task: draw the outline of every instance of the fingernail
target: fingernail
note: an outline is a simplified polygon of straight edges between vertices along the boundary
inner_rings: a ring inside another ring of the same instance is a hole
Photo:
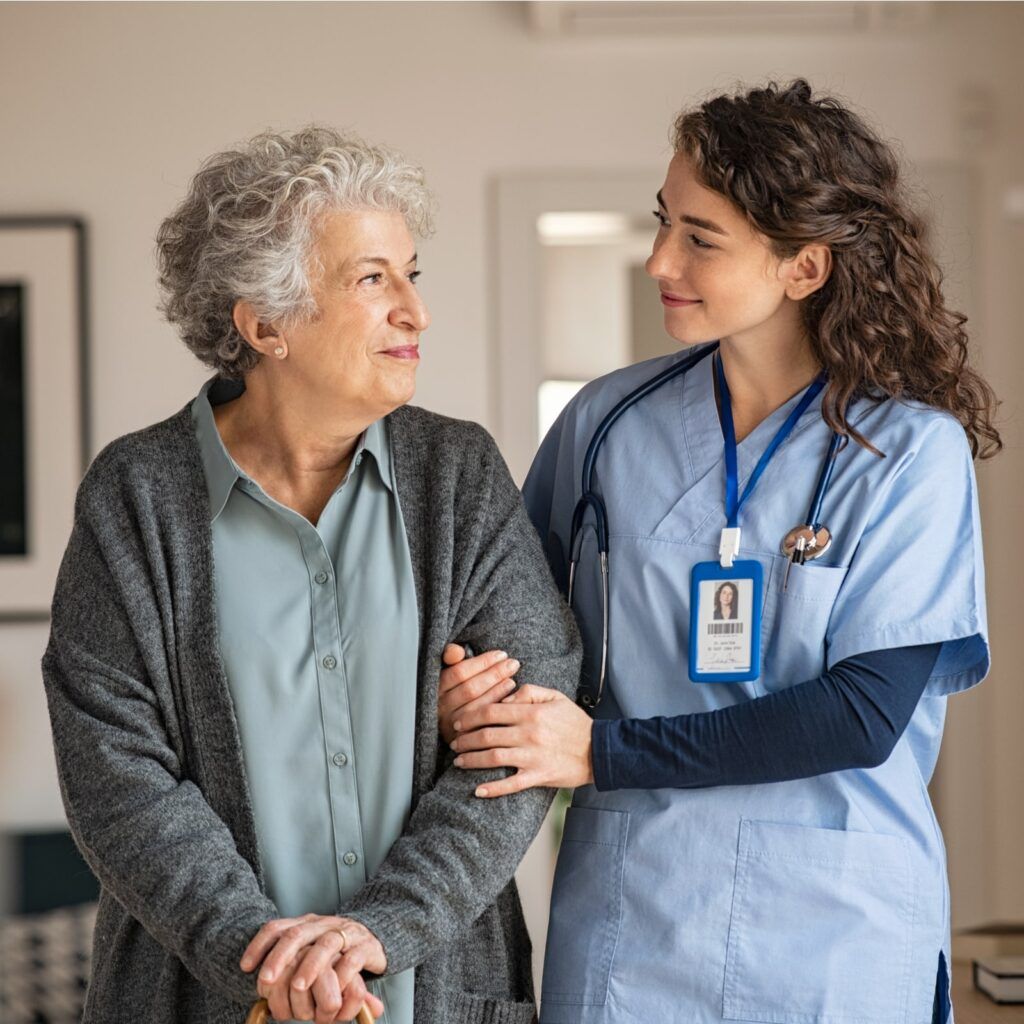
[[[307,986],[307,981],[303,978],[297,978],[293,983],[294,988],[299,991],[304,991]]]
[[[247,957],[243,957],[240,963],[241,968],[244,971],[248,971],[251,966],[251,960]]]
[[[260,974],[260,981],[266,984],[274,983],[275,978],[275,973],[272,971],[268,971]]]
[[[462,727],[461,719],[454,722],[453,727],[454,731],[461,731]]]
[[[481,787],[475,791],[475,795],[479,797],[486,797],[488,794],[488,789]]]
[[[461,756],[455,758],[453,763],[457,766],[461,767],[464,762],[464,758]]]
[[[517,685],[515,681],[511,679],[506,681],[504,689],[509,692],[515,689]]]
[[[521,666],[520,662],[518,660],[512,659],[509,667],[512,672],[515,672],[519,670]]]
[[[497,660],[504,660],[508,658],[507,652],[503,651],[498,651],[495,656]]]

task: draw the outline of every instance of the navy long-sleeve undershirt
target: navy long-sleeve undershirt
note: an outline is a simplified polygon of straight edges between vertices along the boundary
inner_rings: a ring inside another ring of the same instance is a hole
[[[770,694],[715,711],[678,716],[643,719],[595,720],[592,739],[595,783],[597,790],[640,788],[695,788],[776,782],[809,777],[847,769],[876,767],[888,758],[910,720],[936,662],[941,643],[869,652],[843,660],[819,677]]]

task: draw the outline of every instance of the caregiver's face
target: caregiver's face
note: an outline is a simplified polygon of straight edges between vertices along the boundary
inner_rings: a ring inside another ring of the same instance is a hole
[[[287,328],[289,370],[304,375],[310,392],[338,402],[371,422],[412,399],[419,360],[419,335],[430,323],[429,313],[415,286],[417,276],[415,243],[401,214],[395,212],[348,211],[330,214],[324,219],[313,253],[322,271],[312,285],[318,312],[312,321]]]
[[[742,212],[727,198],[700,183],[689,158],[678,153],[672,160],[658,198],[658,231],[645,270],[658,281],[667,333],[685,345],[739,336],[772,320],[786,301],[784,264],[774,256],[766,239],[753,229]]]

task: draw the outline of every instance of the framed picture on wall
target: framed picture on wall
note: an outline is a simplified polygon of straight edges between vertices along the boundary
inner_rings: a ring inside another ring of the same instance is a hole
[[[71,527],[75,494],[89,456],[87,392],[88,359],[85,226],[79,219],[68,216],[0,217],[0,622],[46,620],[58,569]]]

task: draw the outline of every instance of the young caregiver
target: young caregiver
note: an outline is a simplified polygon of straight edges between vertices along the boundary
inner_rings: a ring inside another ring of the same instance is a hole
[[[711,99],[675,122],[674,153],[656,203],[657,232],[647,270],[659,283],[667,330],[683,351],[618,371],[585,387],[547,435],[526,483],[525,497],[555,574],[576,612],[588,655],[579,706],[554,691],[526,685],[509,697],[508,664],[493,651],[470,658],[450,647],[441,682],[441,725],[465,769],[508,765],[518,772],[475,791],[488,799],[533,786],[576,787],[557,864],[542,990],[541,1024],[747,1021],[780,1024],[924,1024],[949,1020],[949,906],[943,842],[926,792],[939,749],[947,696],[980,682],[989,666],[980,527],[972,460],[998,451],[992,389],[969,367],[964,317],[946,307],[920,220],[906,204],[895,154],[856,114],[800,81]]]

